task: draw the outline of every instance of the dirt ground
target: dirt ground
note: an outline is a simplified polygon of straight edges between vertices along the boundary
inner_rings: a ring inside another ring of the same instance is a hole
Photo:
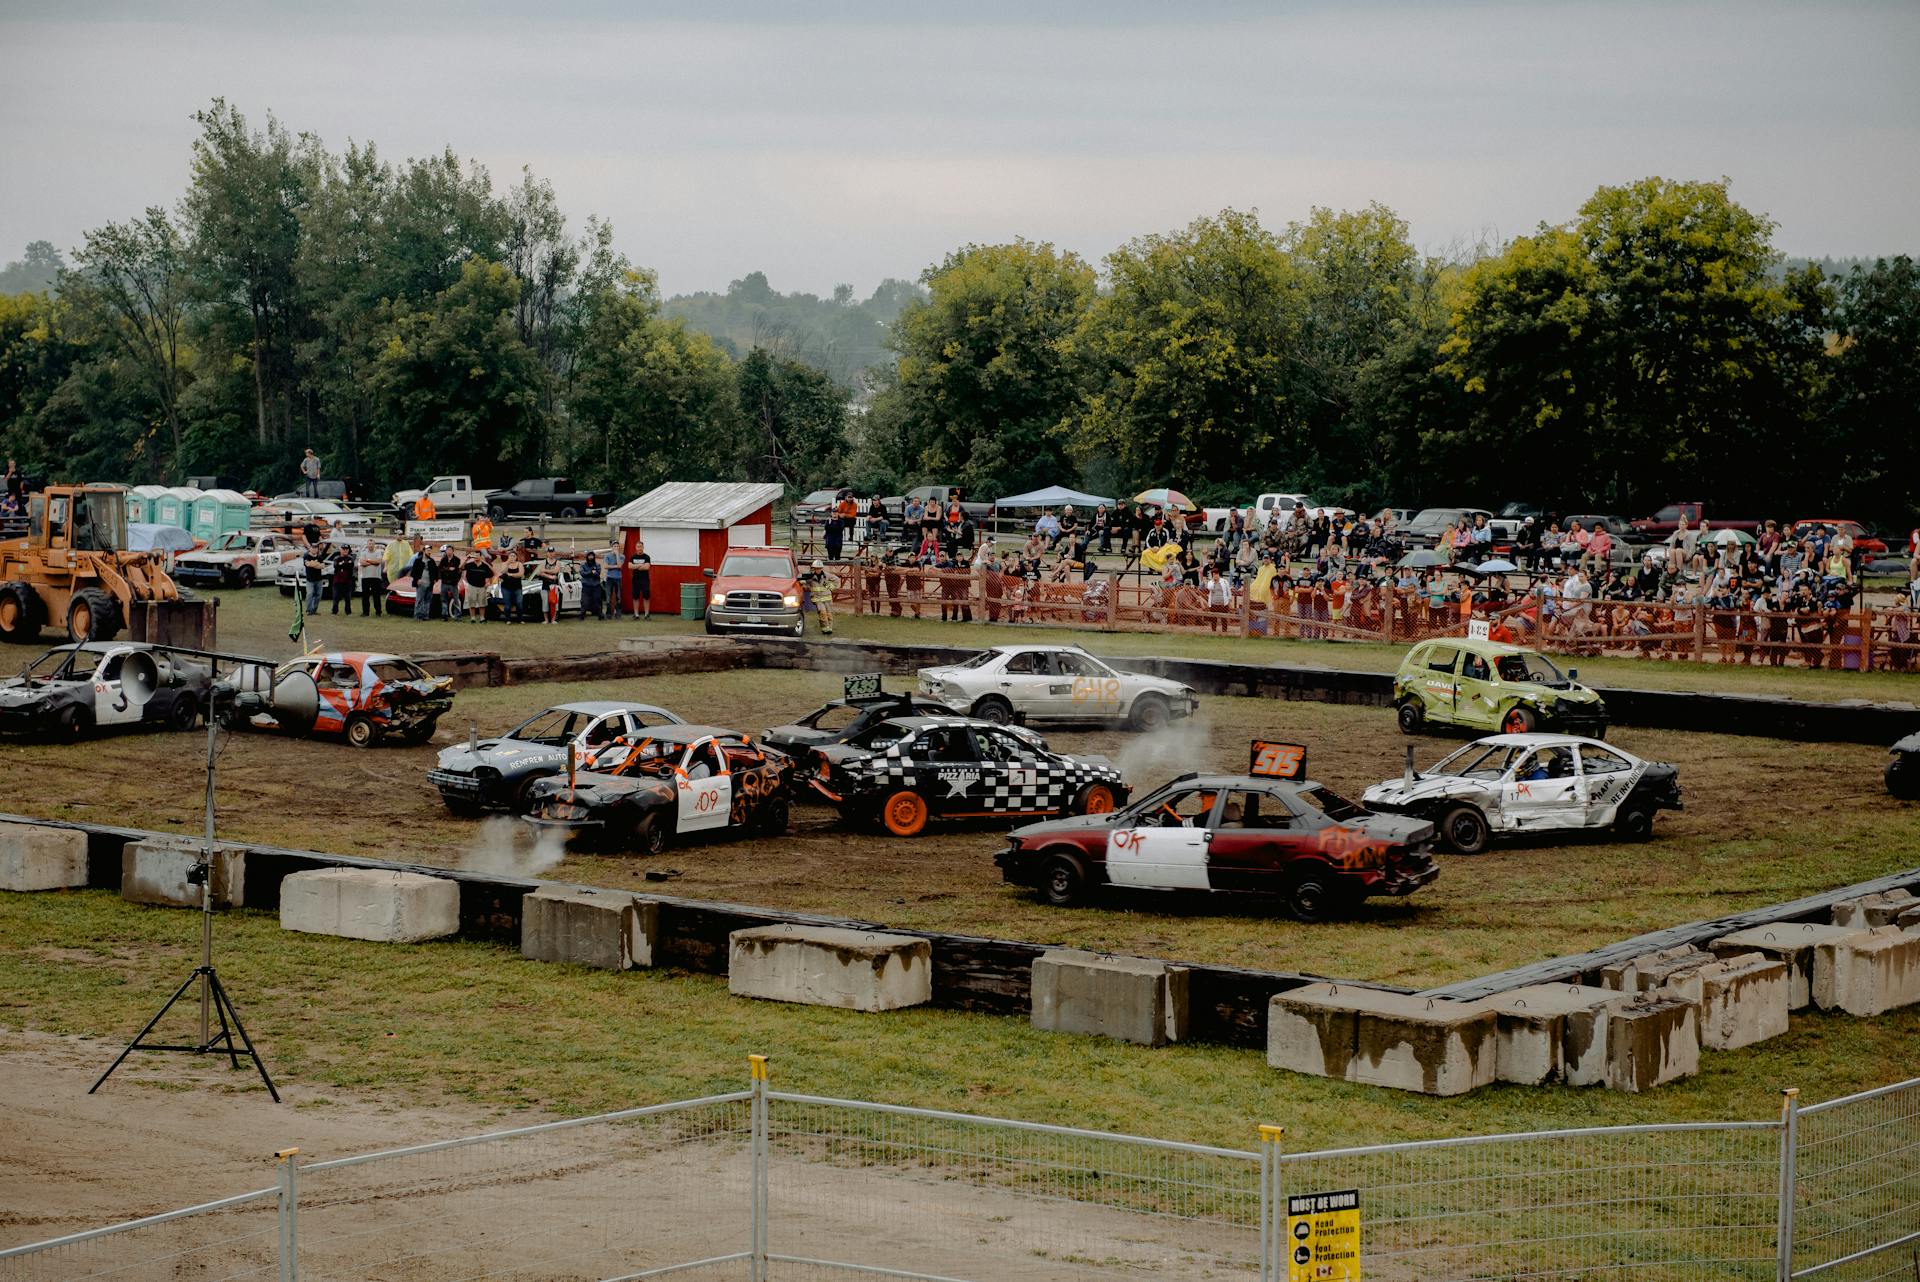
[[[678,846],[653,860],[622,856],[569,857],[554,867],[515,820],[468,821],[447,815],[424,776],[438,748],[465,737],[470,720],[486,735],[553,703],[582,698],[633,698],[662,704],[688,718],[754,731],[796,718],[838,693],[839,677],[811,673],[755,672],[463,691],[431,747],[354,750],[339,743],[243,733],[220,742],[220,835],[229,838],[833,913],[893,924],[1217,962],[1418,984],[1439,983],[1599,944],[1649,929],[1786,899],[1911,866],[1914,806],[1887,798],[1878,779],[1885,753],[1875,748],[1631,730],[1613,736],[1629,751],[1678,764],[1688,809],[1660,817],[1655,841],[1641,846],[1577,837],[1501,845],[1478,859],[1444,857],[1441,880],[1404,901],[1369,901],[1355,920],[1300,927],[1263,902],[1216,897],[1112,896],[1084,909],[1059,910],[1001,882],[991,858],[1002,842],[995,828],[944,828],[912,842],[847,828],[825,805],[797,805],[787,838]],[[1208,698],[1199,717],[1152,737],[1096,729],[1045,732],[1056,748],[1112,756],[1138,791],[1187,769],[1240,769],[1253,736],[1308,743],[1312,775],[1349,795],[1399,772],[1407,743],[1384,710],[1242,698]],[[152,828],[198,831],[203,738],[138,732],[70,746],[0,745],[7,810]],[[1418,761],[1430,764],[1460,741],[1414,740]]]

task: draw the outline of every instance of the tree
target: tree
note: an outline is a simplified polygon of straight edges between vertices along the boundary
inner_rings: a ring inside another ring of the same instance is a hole
[[[62,296],[102,334],[140,376],[164,416],[170,443],[165,462],[170,462],[180,454],[184,432],[179,403],[189,376],[184,345],[190,287],[185,243],[171,217],[161,207],[149,207],[143,218],[122,224],[110,223],[88,234],[76,256],[77,269],[63,278]]]
[[[1058,482],[1070,475],[1057,426],[1074,393],[1074,371],[1066,345],[1094,296],[1094,272],[1081,258],[1048,245],[1021,240],[1010,244],[964,247],[924,274],[928,300],[909,305],[900,315],[891,340],[899,356],[896,384],[882,394],[895,399],[903,436],[902,465],[910,477],[961,485],[969,494],[986,495]]]
[[[65,266],[61,254],[52,243],[44,240],[37,240],[27,244],[23,259],[11,262],[0,268],[0,295],[20,293],[42,293],[54,289]]]
[[[752,479],[776,480],[804,490],[842,482],[846,449],[847,393],[825,374],[799,362],[774,357],[762,349],[755,349],[733,370],[739,416],[743,425],[741,470]]]
[[[1832,394],[1833,448],[1841,462],[1836,499],[1866,519],[1887,521],[1895,531],[1908,528],[1920,511],[1920,266],[1904,255],[1875,261],[1870,268],[1855,267],[1842,281],[1834,319],[1838,335]]]

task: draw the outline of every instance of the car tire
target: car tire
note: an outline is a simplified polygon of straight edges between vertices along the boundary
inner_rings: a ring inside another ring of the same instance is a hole
[[[1490,843],[1491,831],[1486,819],[1479,809],[1469,804],[1451,807],[1443,816],[1436,831],[1443,847],[1461,855],[1470,856],[1483,853]]]
[[[118,604],[112,596],[104,590],[89,588],[72,593],[67,612],[67,633],[72,642],[107,641],[117,634],[121,627]]]
[[[497,504],[488,507],[487,514],[490,521],[496,524],[503,522],[506,518],[507,514],[505,507]]]
[[[345,722],[344,736],[348,744],[357,748],[370,748],[378,738],[378,729],[373,722],[366,714],[357,712],[350,715]]]
[[[705,623],[705,633],[708,635],[720,635],[720,631],[709,618]]]
[[[1509,734],[1532,734],[1538,729],[1539,717],[1535,710],[1522,706],[1515,706],[1504,715],[1501,722],[1501,732]]]
[[[1424,730],[1425,714],[1424,706],[1418,699],[1408,698],[1401,701],[1397,708],[1397,721],[1400,731],[1407,735],[1418,735]]]
[[[294,589],[288,586],[280,585],[278,591],[284,597],[292,597],[294,594]]]
[[[253,567],[243,565],[238,568],[235,575],[236,585],[241,589],[248,589],[252,587],[255,579],[255,572]]]
[[[976,701],[971,710],[971,715],[981,720],[1000,725],[1010,724],[1013,719],[1013,711],[1009,701],[999,696],[986,696]]]
[[[1128,720],[1129,727],[1137,731],[1152,731],[1164,727],[1171,718],[1170,708],[1165,698],[1157,694],[1142,694],[1132,706]]]
[[[1310,873],[1299,877],[1289,883],[1284,893],[1285,906],[1289,916],[1302,923],[1315,923],[1324,921],[1338,913],[1343,900],[1329,874]]]
[[[926,828],[928,817],[928,807],[924,798],[910,789],[900,789],[888,795],[880,805],[879,816],[884,829],[894,837],[909,838],[919,836]]]
[[[796,639],[800,639],[804,638],[805,630],[805,624],[804,619],[794,625],[792,631],[792,636]]]
[[[1116,799],[1111,786],[1103,783],[1094,783],[1088,785],[1081,790],[1075,799],[1072,812],[1077,815],[1108,814],[1116,808]]]
[[[1048,903],[1056,906],[1067,907],[1080,903],[1086,895],[1086,877],[1077,859],[1066,855],[1056,855],[1049,858],[1043,867],[1040,888]]]
[[[167,728],[174,731],[188,731],[193,729],[199,717],[199,705],[197,697],[192,692],[183,692],[169,706],[164,721]]]
[[[633,834],[633,849],[639,854],[650,857],[664,854],[670,843],[670,834],[662,815],[652,814],[643,818],[636,824]]]
[[[1906,800],[1920,800],[1920,764],[1901,758],[1894,758],[1887,766],[1884,773],[1885,787],[1892,796]]]
[[[77,741],[84,738],[91,732],[94,722],[93,714],[87,709],[76,705],[68,705],[58,713],[55,720],[55,729],[59,739],[69,741]]]
[[[572,507],[562,507],[558,514],[558,519],[565,521],[573,520],[577,518],[577,511]]]
[[[37,642],[40,630],[40,600],[30,585],[19,580],[0,584],[0,642],[23,644]]]
[[[1591,737],[1597,740],[1605,740],[1607,732],[1607,726],[1602,724],[1592,728]]]
[[[779,837],[787,834],[790,822],[789,803],[784,799],[775,798],[767,803],[757,824],[758,831],[764,836]]]
[[[1614,827],[1616,833],[1622,840],[1640,842],[1652,839],[1654,824],[1654,812],[1645,806],[1635,805],[1622,811],[1617,817]]]

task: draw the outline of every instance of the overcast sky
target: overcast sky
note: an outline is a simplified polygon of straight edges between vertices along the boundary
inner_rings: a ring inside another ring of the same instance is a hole
[[[1318,206],[1390,205],[1425,248],[1567,220],[1596,186],[1649,175],[1732,179],[1735,198],[1778,221],[1777,245],[1790,255],[1920,253],[1920,3],[1552,3],[1111,3],[779,4],[675,5],[557,0],[542,3],[121,4],[0,0],[0,262],[40,237],[67,248],[88,228],[181,195],[196,109],[217,95],[338,146],[372,139],[391,160],[451,147],[485,164],[502,186],[525,165],[551,181],[575,225],[592,212],[611,218],[622,251],[657,270],[668,293],[715,287],[757,268],[778,288],[824,292],[843,280],[864,295],[884,276],[912,276],[956,245],[1028,236],[1098,257],[1133,235],[1172,228],[1226,206],[1257,209],[1276,228]]]

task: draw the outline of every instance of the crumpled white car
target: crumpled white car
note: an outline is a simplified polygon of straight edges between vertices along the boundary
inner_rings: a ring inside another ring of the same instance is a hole
[[[1493,735],[1464,746],[1424,771],[1414,771],[1410,749],[1404,776],[1368,787],[1361,801],[1370,809],[1433,820],[1441,847],[1468,856],[1485,851],[1494,836],[1537,830],[1611,829],[1626,840],[1650,839],[1657,811],[1683,808],[1674,766],[1639,759],[1616,745],[1578,736],[1531,733]]]
[[[1077,647],[1046,645],[1006,645],[993,647],[962,663],[919,670],[919,693],[956,713],[1002,724],[1015,720],[1118,723],[1141,730],[1159,728],[1173,718],[1194,715],[1199,700],[1195,690],[1171,679],[1120,671]]]

